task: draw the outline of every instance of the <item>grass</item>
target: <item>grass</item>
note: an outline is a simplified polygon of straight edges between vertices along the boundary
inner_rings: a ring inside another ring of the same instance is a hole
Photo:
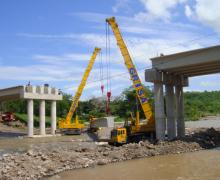
[[[113,120],[116,122],[124,122],[124,118],[122,118],[118,116],[119,117],[117,117]]]
[[[27,118],[28,120],[27,114],[23,114],[17,113],[15,114],[18,119],[23,123],[27,125]],[[45,121],[46,127],[49,127],[51,124],[51,117],[47,116],[46,117]],[[35,127],[39,127],[39,117],[38,116],[34,116],[34,125]]]

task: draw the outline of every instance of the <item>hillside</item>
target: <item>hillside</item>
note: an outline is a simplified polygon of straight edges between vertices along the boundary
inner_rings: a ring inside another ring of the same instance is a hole
[[[215,115],[220,114],[220,91],[214,91],[210,92],[204,91],[206,92],[188,92],[184,93],[184,97],[185,113],[186,120],[197,120],[202,117],[204,117],[210,115]]]

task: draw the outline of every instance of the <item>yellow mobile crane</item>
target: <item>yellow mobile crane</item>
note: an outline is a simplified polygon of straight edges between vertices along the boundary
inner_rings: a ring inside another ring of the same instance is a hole
[[[151,106],[148,100],[146,92],[144,90],[143,86],[139,77],[136,69],[132,61],[131,57],[124,41],[121,34],[117,23],[114,16],[106,19],[106,22],[110,25],[112,29],[118,45],[120,49],[122,55],[124,59],[124,62],[129,72],[131,80],[132,80],[135,91],[140,103],[147,121],[148,122],[144,124],[140,123],[139,115],[139,111],[136,112],[136,118],[133,118],[131,125],[129,125],[123,128],[114,129],[111,133],[111,138],[110,143],[115,144],[120,144],[129,142],[134,141],[138,141],[148,135],[156,133],[155,132],[155,122]]]
[[[86,70],[85,71],[83,77],[79,86],[73,99],[73,101],[70,108],[68,113],[65,119],[61,119],[59,122],[58,126],[61,131],[65,134],[81,134],[83,127],[84,129],[84,124],[80,123],[78,119],[78,117],[76,114],[75,120],[76,121],[72,122],[72,117],[75,112],[78,105],[79,100],[82,93],[91,70],[95,61],[97,55],[100,51],[101,49],[96,47],[92,55]]]

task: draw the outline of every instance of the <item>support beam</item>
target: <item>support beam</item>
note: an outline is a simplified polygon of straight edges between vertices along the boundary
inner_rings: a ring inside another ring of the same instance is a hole
[[[45,135],[46,134],[45,127],[45,100],[40,100],[39,114],[40,118],[40,135]]]
[[[165,120],[164,105],[163,88],[163,84],[161,83],[154,83],[154,88],[155,110],[155,115],[156,131],[156,138],[159,140],[164,140],[165,138],[165,125],[166,127]]]
[[[184,137],[185,135],[185,129],[184,112],[183,95],[183,87],[180,85],[176,86],[175,85],[176,97],[176,110],[177,126],[177,136],[180,137]]]
[[[34,133],[33,131],[34,125],[33,112],[34,114],[33,103],[33,99],[28,99],[27,102],[27,106],[28,120],[28,137],[33,137]]]
[[[166,95],[166,107],[167,123],[167,127],[168,139],[170,139],[170,140],[175,138],[176,136],[176,129],[175,112],[175,107],[174,103],[175,101],[174,94],[174,90],[173,85],[167,84],[165,85]]]
[[[51,101],[51,134],[54,135],[55,135],[56,127],[56,101]]]

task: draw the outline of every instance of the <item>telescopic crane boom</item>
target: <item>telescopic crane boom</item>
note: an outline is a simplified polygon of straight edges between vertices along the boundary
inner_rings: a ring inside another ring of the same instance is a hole
[[[135,125],[130,126],[131,131],[130,134],[153,132],[155,131],[155,122],[151,106],[148,100],[146,92],[145,92],[142,84],[132,60],[126,45],[123,39],[121,34],[117,23],[114,16],[110,18],[107,18],[106,21],[111,27],[117,42],[117,44],[119,47],[124,60],[124,62],[127,68],[130,75],[131,80],[137,96],[139,100],[145,116],[147,120],[147,124],[141,124],[139,118],[139,114],[138,111],[136,117],[135,121]]]
[[[83,77],[79,86],[73,99],[71,106],[67,115],[65,119],[61,119],[59,122],[59,129],[67,134],[80,134],[83,128],[84,128],[84,124],[79,123],[78,117],[77,114],[75,120],[72,124],[72,118],[78,106],[79,100],[81,96],[82,93],[91,70],[95,61],[97,55],[100,51],[101,49],[96,47],[94,50],[88,65],[87,68],[84,73]]]

